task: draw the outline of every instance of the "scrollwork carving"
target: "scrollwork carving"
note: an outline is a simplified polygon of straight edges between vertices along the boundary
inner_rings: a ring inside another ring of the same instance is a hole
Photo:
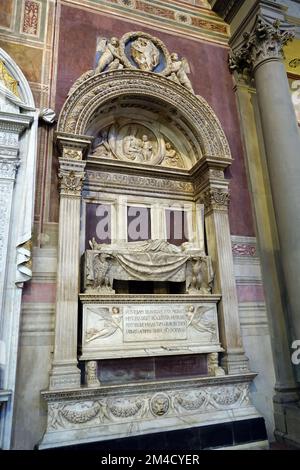
[[[67,159],[76,160],[81,160],[82,158],[82,150],[80,150],[72,148],[63,148],[63,158]]]

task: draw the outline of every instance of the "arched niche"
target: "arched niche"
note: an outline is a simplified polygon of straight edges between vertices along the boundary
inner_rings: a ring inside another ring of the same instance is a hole
[[[135,70],[116,70],[116,71],[96,74],[88,72],[74,84],[60,114],[58,125],[58,133],[63,133],[73,137],[84,136],[95,138],[105,125],[111,125],[113,120],[120,116],[124,117],[124,108],[132,109],[126,114],[129,122],[131,114],[135,123],[141,118],[161,125],[162,131],[182,155],[185,162],[184,168],[190,169],[201,158],[231,159],[230,149],[226,137],[218,119],[208,103],[201,96],[196,96],[184,87],[162,76],[152,73]],[[133,109],[138,110],[134,119]]]

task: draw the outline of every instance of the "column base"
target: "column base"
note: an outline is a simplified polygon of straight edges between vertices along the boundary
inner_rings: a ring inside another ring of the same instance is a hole
[[[244,352],[236,353],[227,353],[229,352],[225,353],[221,360],[221,366],[224,368],[228,375],[230,375],[241,374],[250,372],[249,363],[249,359],[245,356]]]
[[[289,386],[277,385],[276,383],[275,388],[275,394],[273,398],[273,402],[280,405],[281,404],[287,404],[291,403],[296,405],[299,402],[300,398],[300,390],[294,386]]]
[[[81,373],[77,366],[73,363],[54,363],[52,370],[50,374],[50,379],[49,390],[56,390],[69,389],[80,388],[81,382]]]
[[[279,442],[283,442],[292,447],[298,448],[300,449],[300,404],[288,404],[282,405],[274,403],[274,406],[275,424],[276,428],[274,434],[276,438]]]

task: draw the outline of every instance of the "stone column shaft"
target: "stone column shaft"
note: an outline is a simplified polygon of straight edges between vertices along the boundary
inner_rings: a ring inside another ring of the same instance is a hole
[[[281,261],[284,273],[287,300],[290,317],[292,340],[300,339],[300,298],[299,294],[300,278],[300,192],[299,188],[300,174],[300,159],[299,152],[300,146],[299,131],[296,120],[295,112],[292,103],[284,64],[278,60],[270,60],[262,63],[254,70],[258,101],[264,137],[271,187],[280,244]]]
[[[289,90],[288,82],[283,60],[283,48],[294,36],[292,32],[288,31],[288,27],[281,28],[278,20],[272,24],[263,17],[258,15],[252,29],[249,33],[244,34],[244,42],[231,56],[229,62],[230,68],[241,74],[246,72],[254,77],[257,93],[257,99],[261,120],[271,190],[279,241],[279,250],[275,254],[279,271],[283,270],[283,281],[281,287],[281,294],[287,307],[289,319],[288,323],[291,345],[293,339],[300,339],[300,300],[299,296],[300,272],[300,195],[299,187],[300,167],[299,149],[300,145],[299,132]],[[292,381],[282,369],[276,371],[281,374],[278,381],[284,387]],[[277,335],[274,341],[281,341],[281,335],[276,326],[273,330]],[[282,311],[282,321],[286,320]]]
[[[60,201],[58,255],[57,286],[56,316],[55,331],[55,342],[53,367],[50,379],[50,389],[75,388],[80,387],[80,372],[77,366],[77,344],[79,277],[80,255],[79,241],[80,237],[80,200],[82,183],[84,176],[85,161],[72,161],[60,159],[61,196]]]
[[[256,195],[253,201],[255,213],[261,264],[266,295],[266,300],[269,322],[276,380],[275,388],[276,392],[276,401],[295,401],[295,395],[294,390],[297,388],[290,359],[290,348],[288,326],[285,320],[285,312],[286,308],[281,293],[281,277],[278,265],[273,253],[278,251],[278,244],[277,231],[273,228],[276,226],[274,212],[269,203],[270,194],[265,185],[266,178],[264,160],[260,150],[257,134],[256,114],[254,113],[253,102],[255,98],[255,91],[237,77],[237,82],[236,90],[240,112],[241,123],[244,134],[244,139],[247,156],[248,169],[252,193]]]

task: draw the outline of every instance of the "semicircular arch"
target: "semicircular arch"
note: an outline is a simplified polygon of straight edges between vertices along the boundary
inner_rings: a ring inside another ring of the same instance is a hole
[[[216,115],[204,98],[195,95],[183,87],[164,77],[153,73],[136,70],[118,70],[110,72],[95,74],[84,74],[84,80],[78,80],[78,86],[73,86],[72,90],[61,111],[58,123],[58,132],[81,136],[88,134],[88,130],[98,109],[106,103],[122,96],[135,96],[155,99],[171,109],[175,113],[179,113],[192,130],[194,137],[199,144],[204,157],[231,158],[230,149],[224,132]]]

